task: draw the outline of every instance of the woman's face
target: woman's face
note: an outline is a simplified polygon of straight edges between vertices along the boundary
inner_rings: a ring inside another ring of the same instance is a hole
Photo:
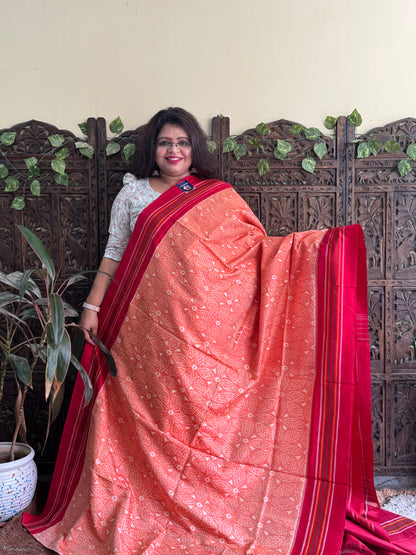
[[[192,150],[189,137],[185,131],[181,127],[171,124],[165,124],[158,135],[156,145],[155,160],[160,172],[161,177],[175,177],[178,181],[183,178],[189,175],[189,171],[192,164]]]

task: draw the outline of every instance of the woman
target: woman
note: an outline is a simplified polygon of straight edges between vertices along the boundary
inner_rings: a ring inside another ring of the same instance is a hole
[[[176,108],[160,112],[147,125],[137,167],[138,179],[128,175],[113,211],[109,247],[100,268],[105,273],[97,275],[81,320],[87,331],[95,332],[110,349],[117,365],[117,377],[111,376],[99,350],[88,344],[82,360],[94,384],[94,399],[84,408],[82,380],[76,384],[45,511],[38,517],[25,516],[24,524],[40,542],[62,554],[82,553],[247,554],[333,555],[339,553],[414,554],[415,523],[380,512],[373,484],[372,463],[369,355],[364,242],[360,226],[296,233],[286,237],[267,237],[256,217],[229,184],[211,178],[203,135],[192,116]],[[190,175],[191,165],[199,175]]]
[[[190,174],[192,168],[201,177],[213,177],[212,161],[207,146],[206,138],[197,120],[188,112],[180,108],[169,108],[159,112],[150,120],[145,129],[132,171],[136,175],[126,174],[123,181],[124,186],[115,200],[112,210],[112,217],[109,231],[110,235],[109,241],[95,281],[89,295],[84,304],[84,310],[79,324],[86,330],[85,336],[87,341],[93,345],[93,340],[88,332],[97,333],[98,325],[98,312],[111,280],[114,276],[139,214],[145,207],[162,193]]]

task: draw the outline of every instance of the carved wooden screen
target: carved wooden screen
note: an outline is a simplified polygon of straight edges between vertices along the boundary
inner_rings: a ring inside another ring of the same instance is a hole
[[[36,156],[41,173],[41,189],[39,197],[31,195],[26,185],[25,197],[26,207],[19,212],[10,208],[14,193],[5,192],[3,186],[0,191],[0,269],[6,273],[19,269],[39,266],[37,258],[22,239],[17,224],[23,224],[39,237],[51,255],[62,276],[97,267],[98,261],[98,207],[96,169],[96,162],[80,155],[75,147],[76,137],[71,133],[48,124],[32,120],[6,130],[17,133],[13,145],[1,148],[14,168],[10,173],[19,177],[20,189],[15,193],[21,195],[26,168],[24,159]],[[53,426],[44,456],[40,456],[47,420],[47,409],[43,401],[43,373],[34,373],[34,390],[29,392],[26,405],[27,411],[28,440],[36,450],[38,462],[53,463],[57,452],[65,411]],[[6,378],[4,398],[0,404],[0,441],[10,440],[12,436],[15,390],[14,379],[10,372]],[[51,144],[47,137],[59,134],[64,140],[63,146],[70,150],[65,162],[70,185],[66,186],[55,183],[50,164],[53,157]],[[66,297],[77,309],[89,288],[88,284],[79,286]],[[88,122],[88,141],[94,146],[96,138],[95,120],[91,118]],[[68,390],[72,384],[68,381]]]
[[[270,156],[272,170],[260,178],[256,162],[266,154],[273,154],[277,139],[290,140],[292,122],[281,120],[268,124],[271,132],[262,138],[260,147],[237,161],[232,153],[222,154],[222,143],[229,135],[229,119],[216,117],[212,123],[212,138],[217,143],[216,158],[219,177],[231,183],[247,201],[270,235],[283,235],[300,230],[330,227],[358,222],[363,226],[368,254],[369,304],[372,372],[373,376],[373,434],[376,472],[380,474],[412,474],[416,469],[416,356],[415,352],[416,288],[416,180],[414,171],[401,179],[396,166],[402,154],[385,154],[364,159],[356,159],[353,129],[342,116],[338,120],[335,137],[323,137],[328,152],[317,164],[313,174],[305,172],[301,166],[301,159],[310,146],[310,142],[298,140],[289,160],[277,160]],[[93,161],[79,155],[74,146],[76,139],[71,133],[37,121],[16,125],[13,129],[17,134],[15,144],[8,148],[8,155],[18,169],[24,167],[24,158],[37,156],[43,168],[49,167],[51,159],[48,135],[56,133],[64,135],[70,154],[66,161],[70,187],[55,185],[52,174],[43,183],[39,199],[27,194],[27,207],[21,212],[10,210],[11,194],[0,190],[0,270],[9,271],[23,267],[26,260],[32,265],[37,262],[21,240],[15,225],[22,222],[40,237],[64,273],[97,268],[104,251],[112,201],[122,185],[122,178],[128,167],[119,154],[108,157],[104,152],[108,143],[105,119],[88,121],[88,141],[96,148]],[[378,137],[383,141],[395,135],[405,152],[407,144],[416,142],[416,121],[409,119],[369,132],[362,140]],[[29,407],[31,443],[39,449],[46,420],[46,411],[33,402]],[[0,403],[0,440],[9,438],[13,397],[11,393]],[[63,416],[52,432],[43,461],[54,461],[59,440]],[[116,138],[122,144],[136,141],[141,132],[139,127]],[[84,299],[89,285],[76,290],[71,300],[78,308]],[[255,136],[255,130],[251,129],[241,135],[249,138]],[[35,395],[41,394],[37,383]],[[9,376],[9,389],[14,385]]]
[[[401,178],[397,168],[399,161],[404,158],[408,145],[416,142],[416,119],[406,119],[371,131],[359,139],[367,142],[375,138],[384,144],[390,139],[400,144],[400,151],[396,153],[385,153],[361,159],[352,156],[353,161],[347,207],[348,221],[358,222],[363,226],[367,247],[370,332],[373,385],[373,431],[376,466],[393,475],[414,472],[416,468],[416,240],[416,176],[414,171]]]

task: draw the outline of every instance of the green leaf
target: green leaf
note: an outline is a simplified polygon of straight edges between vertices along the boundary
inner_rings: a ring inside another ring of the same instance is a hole
[[[111,123],[110,121],[109,127],[110,131],[115,134],[119,134],[123,131],[124,127],[124,125],[120,117],[116,117]]]
[[[0,178],[4,178],[8,176],[9,172],[8,168],[3,164],[0,164]]]
[[[128,165],[133,161],[133,159],[135,151],[135,144],[133,143],[128,143],[123,147],[121,155],[122,160]]]
[[[384,149],[386,152],[393,153],[398,152],[400,148],[400,146],[396,141],[392,140],[388,140],[384,145]]]
[[[416,159],[416,144],[414,143],[410,143],[406,151],[406,153],[409,157],[410,158],[415,161]]]
[[[61,175],[63,175],[65,174],[66,164],[64,160],[56,159],[56,158],[51,161],[51,166],[54,171],[55,172]]]
[[[38,167],[38,161],[36,157],[25,158],[25,163],[28,170],[28,177],[29,179],[33,179],[38,176],[40,175],[40,171]]]
[[[356,127],[360,126],[362,123],[362,118],[357,109],[354,109],[352,113],[347,117],[348,122],[353,126]]]
[[[314,158],[307,157],[302,160],[302,168],[306,171],[310,173],[314,173],[315,168],[316,164],[315,160],[312,159]]]
[[[69,177],[66,173],[62,174],[54,173],[54,181],[59,185],[68,186],[69,182]]]
[[[225,153],[232,152],[237,145],[237,143],[235,139],[231,137],[227,137],[223,142],[223,148],[222,152]]]
[[[37,298],[41,298],[41,291],[37,285],[31,277],[34,270],[26,270],[22,275],[19,288],[19,294],[21,299],[25,296],[27,292],[34,293]]]
[[[58,357],[58,350],[57,346],[54,342],[54,336],[52,323],[48,322],[46,325],[46,334],[47,339],[46,350],[47,355],[46,359],[45,380],[48,386],[44,385],[47,387],[48,392],[45,397],[47,397],[54,379],[55,375]]]
[[[57,151],[56,151],[54,155],[56,159],[62,160],[66,159],[69,155],[69,149],[66,147],[65,147],[61,149]]]
[[[76,357],[72,352],[71,357],[71,362],[76,369],[79,373],[84,383],[85,390],[84,397],[86,406],[90,401],[93,393],[93,389],[91,381],[87,373],[80,363]]]
[[[12,192],[16,191],[19,187],[19,182],[16,177],[10,176],[6,178],[5,183],[5,191],[8,192]]]
[[[15,197],[11,204],[11,208],[15,209],[16,210],[22,210],[25,206],[25,201],[24,197]]]
[[[255,127],[255,130],[258,135],[264,136],[270,133],[270,129],[268,125],[262,122]]]
[[[8,146],[12,145],[14,143],[16,135],[16,132],[5,132],[0,136],[0,140],[3,145]]]
[[[299,134],[303,132],[305,128],[302,125],[298,124],[293,124],[290,128],[289,130],[291,134],[295,135]]]
[[[286,157],[291,151],[292,150],[292,146],[289,142],[279,139],[278,138],[276,148],[278,151],[280,153]]]
[[[325,143],[321,142],[314,144],[313,149],[315,153],[320,160],[324,157],[327,152],[327,147]]]
[[[399,162],[398,166],[398,170],[401,177],[403,177],[408,174],[412,171],[412,164],[409,159],[404,159]]]
[[[28,170],[28,178],[32,180],[40,175],[40,171],[37,165],[33,165],[35,166],[31,166]]]
[[[376,139],[372,139],[367,142],[370,153],[374,156],[377,156],[382,149],[382,143],[378,140]]]
[[[252,145],[255,149],[259,149],[261,145],[260,140],[259,141],[258,137],[252,137],[248,142],[251,147]]]
[[[48,137],[48,139],[50,143],[53,147],[58,148],[62,146],[65,142],[65,137],[64,139],[63,135],[57,134],[53,134]]]
[[[304,131],[305,138],[309,140],[316,140],[320,138],[321,137],[321,133],[319,129],[314,127],[310,127],[312,128],[305,128]]]
[[[30,189],[31,193],[35,196],[40,196],[40,192],[41,186],[40,188],[40,183],[38,180],[34,180],[31,182]]]
[[[54,340],[55,344],[59,344],[61,340],[63,335],[65,322],[64,309],[64,304],[59,294],[53,293],[49,297],[50,309],[50,315],[53,332]]]
[[[113,155],[119,152],[121,147],[119,143],[112,141],[106,145],[106,155],[109,156]]]
[[[216,148],[217,150],[217,146],[216,142],[210,139],[208,141],[207,139],[207,144],[208,152],[211,153],[215,152]]]
[[[287,158],[287,154],[280,152],[277,147],[276,147],[273,152],[274,157],[279,160],[285,160],[283,159]]]
[[[26,385],[30,385],[32,380],[31,379],[31,373],[29,364],[27,360],[23,357],[11,354],[9,359],[11,366],[17,377],[21,381]]]
[[[115,361],[111,353],[107,348],[97,336],[90,332],[89,332],[91,336],[96,344],[100,349],[105,357],[108,365],[110,373],[113,377],[116,376],[117,371]]]
[[[268,161],[264,159],[262,159],[258,161],[257,166],[257,170],[260,176],[261,177],[268,173],[270,170],[270,165]]]
[[[327,116],[324,123],[326,129],[333,130],[337,123],[337,118],[332,116]]]
[[[94,147],[83,141],[79,141],[75,143],[75,147],[79,150],[80,154],[88,158],[88,159],[92,159],[94,154]]]
[[[34,166],[37,166],[38,162],[37,158],[35,157],[29,157],[31,158],[26,158],[24,161],[27,168],[28,169],[29,169]]]
[[[71,359],[71,341],[68,332],[65,328],[62,338],[58,347],[58,355],[57,366],[55,374],[56,379],[59,384],[62,384],[65,380]],[[56,390],[55,393],[56,396]]]
[[[237,144],[233,151],[233,153],[237,161],[241,159],[247,152],[247,146],[244,144]]]
[[[32,249],[40,260],[43,266],[52,280],[55,276],[55,269],[53,264],[45,248],[42,243],[36,235],[26,227],[19,225],[19,229]]]
[[[366,142],[363,142],[359,144],[357,150],[357,158],[362,159],[360,158],[365,158],[369,156],[370,156],[371,152],[369,146]]]
[[[0,271],[0,282],[6,285],[19,291],[19,295],[18,300],[22,298],[26,291],[28,290],[32,293],[39,298],[41,298],[41,292],[39,288],[36,284],[30,277],[33,270],[29,270],[23,273],[19,271],[17,271],[7,274]]]
[[[87,135],[88,133],[88,126],[87,122],[83,122],[83,123],[78,124],[78,126],[81,131],[84,135]]]

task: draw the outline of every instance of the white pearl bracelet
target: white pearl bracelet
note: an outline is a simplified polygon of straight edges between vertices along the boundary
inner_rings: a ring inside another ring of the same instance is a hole
[[[90,304],[86,302],[83,303],[83,308],[85,308],[94,311],[98,313],[100,311],[100,307]]]

